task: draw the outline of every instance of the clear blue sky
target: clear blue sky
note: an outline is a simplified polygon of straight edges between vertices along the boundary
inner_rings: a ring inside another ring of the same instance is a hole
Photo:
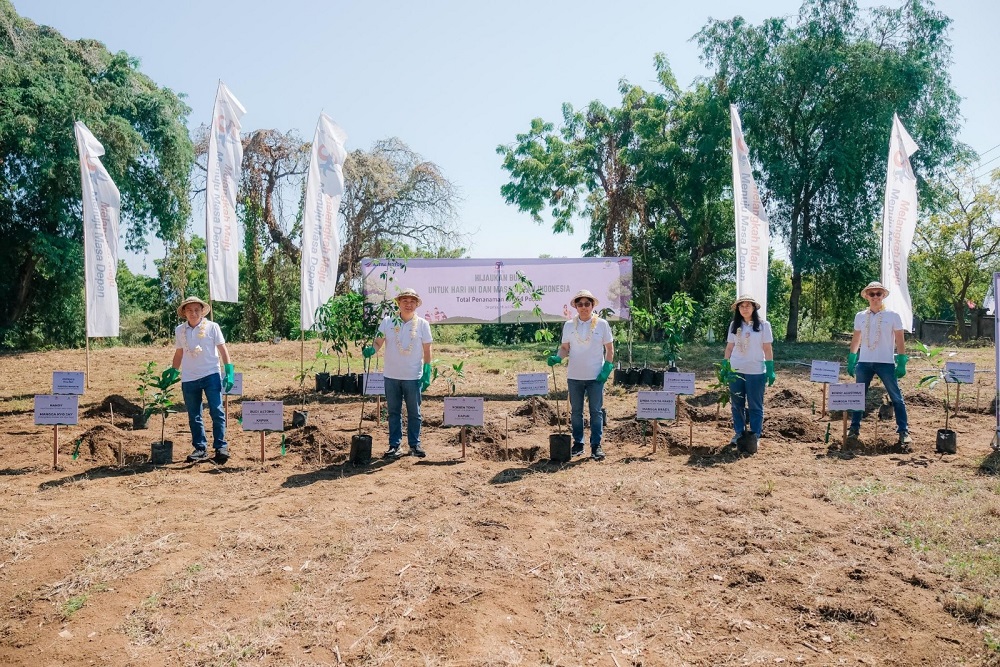
[[[539,225],[503,201],[498,190],[506,180],[494,147],[511,142],[536,116],[558,123],[564,101],[580,107],[595,99],[617,104],[620,78],[654,89],[653,54],[665,52],[681,87],[706,74],[691,37],[711,18],[727,19],[739,14],[754,24],[770,16],[794,15],[801,4],[795,0],[708,0],[703,2],[559,0],[453,1],[221,0],[86,0],[12,0],[18,12],[39,24],[51,25],[69,38],[93,38],[139,58],[144,72],[161,85],[186,95],[192,128],[209,121],[218,79],[222,78],[247,109],[243,128],[295,129],[308,140],[323,109],[349,133],[348,149],[369,148],[374,141],[396,135],[427,159],[436,163],[461,192],[460,221],[471,238],[470,254],[475,257],[580,256],[588,225],[581,219],[574,235],[552,235],[549,224]],[[953,85],[963,99],[964,128],[960,138],[981,153],[1000,143],[1000,133],[993,124],[1000,104],[994,51],[1000,8],[997,0],[942,0],[936,6],[952,18]],[[984,161],[1000,156],[999,148],[984,156]],[[149,256],[155,259],[163,248],[156,245]]]

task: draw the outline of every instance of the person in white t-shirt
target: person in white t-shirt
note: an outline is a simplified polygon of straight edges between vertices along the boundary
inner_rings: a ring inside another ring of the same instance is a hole
[[[216,322],[206,319],[211,310],[211,306],[197,297],[187,297],[177,309],[178,316],[187,321],[175,328],[175,351],[171,366],[166,372],[174,379],[180,376],[182,394],[188,415],[194,450],[187,458],[187,462],[195,463],[207,460],[207,440],[202,414],[203,405],[202,394],[207,402],[212,422],[213,443],[216,463],[223,464],[228,461],[229,455],[226,437],[226,418],[223,405],[223,392],[231,391],[234,381],[234,370],[222,331]]]
[[[735,446],[745,430],[751,430],[757,438],[761,437],[764,413],[763,404],[765,385],[772,386],[775,380],[773,357],[773,336],[770,324],[759,316],[760,303],[751,295],[741,295],[730,305],[734,315],[729,329],[722,371],[730,376],[729,389],[735,435],[730,442]],[[749,425],[745,420],[749,410]]]
[[[900,315],[884,308],[883,301],[890,291],[878,281],[872,281],[859,294],[869,302],[870,307],[856,314],[847,367],[848,374],[865,385],[866,391],[876,374],[881,380],[894,407],[899,445],[907,450],[912,442],[908,429],[908,419],[904,400],[897,380],[905,376],[908,357],[905,353],[904,332]],[[848,437],[856,441],[859,437],[863,411],[853,411]]]
[[[547,360],[548,366],[555,366],[568,356],[567,380],[569,399],[571,408],[572,456],[583,455],[583,405],[585,397],[589,406],[591,455],[594,460],[603,460],[605,456],[601,443],[603,432],[603,400],[604,384],[612,371],[614,352],[612,331],[607,321],[592,313],[599,302],[589,290],[581,290],[573,297],[571,304],[577,311],[578,315],[564,324],[561,345]]]
[[[393,459],[401,457],[402,427],[402,406],[405,401],[407,414],[407,440],[410,454],[422,458],[426,454],[420,443],[422,392],[430,386],[432,336],[429,322],[415,313],[422,303],[422,299],[414,289],[404,289],[395,298],[398,308],[398,318],[385,317],[379,327],[379,335],[372,346],[365,347],[362,352],[365,358],[371,357],[384,347],[384,388],[388,413],[389,437],[389,448],[383,457]]]

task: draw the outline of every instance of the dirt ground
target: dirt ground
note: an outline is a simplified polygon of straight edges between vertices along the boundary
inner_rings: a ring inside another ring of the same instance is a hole
[[[902,385],[909,401],[913,451],[903,454],[894,443],[894,422],[865,417],[860,447],[841,447],[841,420],[821,417],[821,395],[804,365],[778,362],[778,383],[767,392],[765,432],[757,455],[743,459],[732,446],[727,408],[717,420],[708,370],[698,370],[698,396],[686,399],[679,424],[660,423],[655,453],[648,423],[635,421],[636,393],[608,385],[605,461],[548,462],[548,437],[566,407],[564,391],[542,399],[517,398],[515,371],[545,371],[536,358],[496,369],[496,352],[444,347],[435,356],[467,360],[459,394],[486,395],[486,426],[471,430],[464,460],[457,428],[441,427],[443,382],[427,391],[423,442],[429,456],[355,466],[347,462],[350,439],[358,430],[361,397],[310,396],[308,427],[266,436],[266,461],[260,462],[260,436],[240,430],[238,400],[230,404],[232,458],[227,465],[183,463],[191,439],[183,413],[165,422],[175,462],[158,468],[146,462],[160,426],[133,432],[136,374],[147,359],[170,360],[168,348],[95,349],[91,387],[81,399],[80,424],[60,428],[59,467],[52,468],[53,428],[32,425],[32,396],[49,391],[52,370],[84,370],[83,350],[0,356],[0,603],[0,665],[609,665],[1000,665],[1000,461],[989,445],[994,431],[992,373],[982,373],[981,387],[964,387],[959,414],[949,421],[958,434],[958,455],[935,454],[935,432],[943,425],[942,392],[917,389],[921,360],[914,360]],[[246,399],[285,400],[286,429],[295,403],[298,343],[231,345],[237,370],[245,373]],[[386,425],[369,401],[364,429],[373,436],[376,456],[386,449]],[[960,352],[957,358],[993,371],[992,349]]]

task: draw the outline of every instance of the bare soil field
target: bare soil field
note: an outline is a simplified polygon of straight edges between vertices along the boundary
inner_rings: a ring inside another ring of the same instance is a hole
[[[464,460],[457,428],[442,427],[443,382],[434,384],[424,398],[426,456],[354,466],[347,461],[350,439],[359,427],[361,397],[310,395],[308,426],[266,436],[266,461],[260,462],[259,436],[240,429],[240,401],[230,403],[229,464],[183,463],[191,439],[183,412],[165,421],[175,463],[154,467],[147,462],[160,425],[133,432],[136,374],[147,360],[170,361],[169,348],[118,348],[93,350],[91,387],[81,399],[80,424],[60,429],[60,466],[52,468],[53,428],[33,425],[32,395],[50,392],[52,370],[84,370],[83,350],[0,356],[0,664],[57,666],[390,665],[693,665],[1000,665],[1000,457],[992,452],[994,375],[983,372],[980,386],[963,388],[959,413],[949,423],[958,433],[958,455],[935,454],[935,432],[943,426],[942,386],[931,392],[916,387],[924,362],[915,358],[903,383],[915,446],[906,454],[895,445],[894,422],[866,416],[859,448],[842,447],[840,418],[821,416],[820,390],[788,347],[779,345],[778,382],[767,391],[764,436],[756,456],[740,457],[732,446],[728,407],[716,419],[709,368],[698,369],[698,396],[683,399],[680,423],[660,425],[655,454],[648,423],[635,421],[636,392],[608,384],[605,461],[548,462],[548,438],[565,406],[565,369],[559,370],[559,391],[542,400],[516,397],[516,372],[547,370],[539,355],[438,345],[434,356],[467,362],[458,394],[486,396],[486,427],[472,430]],[[245,399],[284,400],[286,429],[296,406],[299,344],[232,344],[236,369],[245,373]],[[369,400],[364,423],[378,456],[386,448],[386,426]],[[992,349],[961,350],[956,358],[993,370]],[[869,393],[874,408],[882,390]]]

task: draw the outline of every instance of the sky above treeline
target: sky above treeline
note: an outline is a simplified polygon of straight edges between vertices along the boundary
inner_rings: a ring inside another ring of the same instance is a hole
[[[247,109],[243,129],[274,128],[311,139],[319,113],[324,110],[348,132],[347,149],[368,148],[377,140],[395,136],[439,167],[461,192],[459,215],[472,257],[580,256],[589,225],[580,219],[574,234],[552,234],[549,219],[541,226],[503,201],[498,188],[507,181],[495,148],[527,130],[532,117],[559,123],[563,102],[581,108],[596,98],[609,105],[619,104],[618,83],[621,79],[655,90],[654,53],[665,53],[682,88],[708,73],[691,38],[711,19],[728,19],[738,15],[755,24],[774,16],[795,16],[801,3],[791,0],[710,0],[700,3],[573,0],[489,3],[458,1],[317,2],[313,0],[174,0],[169,3],[116,0],[12,0],[18,13],[74,39],[91,38],[140,58],[142,71],[160,84],[185,95],[192,130],[210,119],[218,81],[222,78]],[[994,33],[1000,22],[1000,2],[981,0],[945,0],[935,5],[952,19],[953,85],[962,97],[963,128],[960,139],[982,154],[983,172],[1000,165],[1000,135],[993,123],[1000,96],[992,71]],[[164,250],[154,243],[146,257],[129,257],[130,267],[147,272]]]

